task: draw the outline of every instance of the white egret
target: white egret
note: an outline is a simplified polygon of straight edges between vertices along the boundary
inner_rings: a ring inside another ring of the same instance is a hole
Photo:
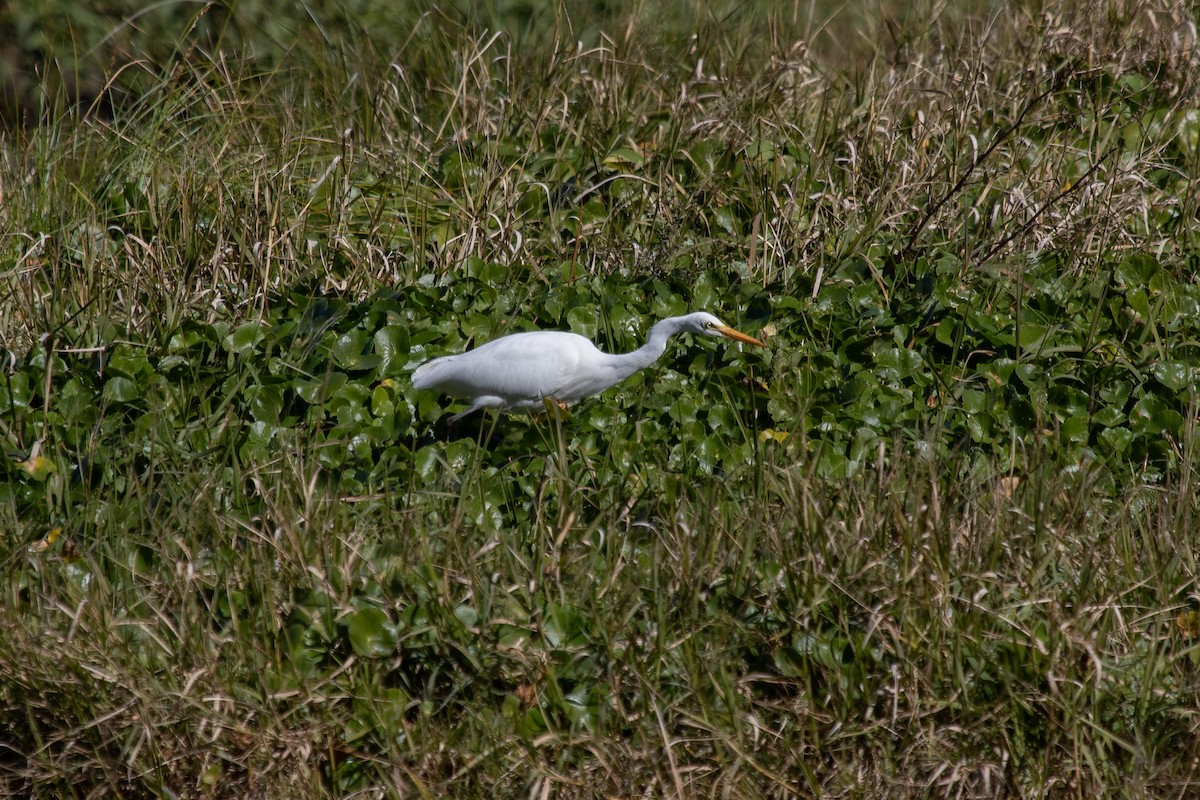
[[[566,404],[603,391],[653,363],[664,353],[669,336],[683,332],[726,337],[765,348],[764,342],[729,327],[708,312],[696,312],[688,315],[663,319],[652,327],[646,344],[634,351],[624,354],[606,354],[587,339],[571,332],[540,331],[511,334],[493,340],[462,354],[436,358],[419,366],[411,376],[416,390],[434,389],[471,402],[470,408],[452,417],[451,424],[480,408],[546,410],[548,401]]]

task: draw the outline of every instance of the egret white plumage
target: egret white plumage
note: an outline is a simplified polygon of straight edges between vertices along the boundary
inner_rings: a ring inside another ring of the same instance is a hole
[[[469,409],[451,417],[452,423],[481,408],[544,410],[547,402],[570,403],[601,392],[657,361],[663,355],[670,336],[684,332],[725,337],[762,347],[767,346],[763,342],[731,328],[710,313],[696,312],[687,315],[663,319],[652,327],[646,343],[637,350],[624,354],[606,354],[584,337],[570,332],[540,331],[511,334],[493,340],[462,354],[436,358],[419,366],[411,376],[416,390],[437,390],[472,403]]]

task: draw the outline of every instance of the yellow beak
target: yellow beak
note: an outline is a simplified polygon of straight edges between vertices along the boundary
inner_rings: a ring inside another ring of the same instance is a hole
[[[717,327],[716,330],[727,337],[745,343],[755,345],[761,347],[768,347],[765,343],[746,334],[728,327]]]

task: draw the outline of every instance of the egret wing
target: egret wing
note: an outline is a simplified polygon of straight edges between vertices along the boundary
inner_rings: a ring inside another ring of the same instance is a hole
[[[501,337],[464,354],[440,358],[421,366],[413,375],[414,386],[419,389],[435,388],[457,397],[470,398],[488,396],[501,397],[507,406],[539,401],[544,397],[556,397],[570,387],[577,373],[580,362],[594,346],[584,337],[564,332],[530,332]]]

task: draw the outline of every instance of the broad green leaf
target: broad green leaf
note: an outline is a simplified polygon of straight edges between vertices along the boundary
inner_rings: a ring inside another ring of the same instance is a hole
[[[283,384],[275,383],[273,384],[261,384],[249,388],[251,416],[258,421],[274,424],[278,423],[283,408]]]
[[[1099,424],[1105,427],[1114,427],[1125,422],[1126,417],[1122,409],[1115,406],[1105,406],[1097,411],[1094,416],[1094,421]]]
[[[152,375],[154,371],[143,351],[133,351],[127,348],[121,348],[108,360],[108,368],[113,371],[137,381],[141,379],[146,375]]]
[[[581,635],[581,618],[576,611],[567,606],[555,604],[549,604],[545,612],[542,625],[542,633],[550,647],[558,648],[576,642]]]
[[[604,159],[604,165],[612,169],[634,169],[643,165],[645,161],[644,157],[637,151],[629,147],[618,147],[611,151]]]
[[[240,355],[244,355],[258,345],[265,337],[265,325],[261,322],[249,322],[241,325],[237,328],[222,341],[227,351]]]
[[[351,613],[346,620],[346,628],[352,647],[358,655],[368,658],[380,658],[395,652],[398,638],[397,627],[382,609],[372,606],[366,606]]]
[[[1032,430],[1037,423],[1037,414],[1032,404],[1026,398],[1015,398],[1010,403],[1008,409],[1010,422],[1015,426],[1027,430]]]
[[[1181,428],[1183,423],[1182,415],[1177,411],[1168,407],[1160,400],[1154,397],[1146,397],[1137,403],[1131,411],[1129,415],[1131,426],[1135,431],[1144,435],[1155,436],[1165,433],[1177,434]]]
[[[1134,439],[1134,435],[1128,428],[1122,427],[1110,427],[1100,432],[1099,439],[1106,444],[1117,454],[1121,454],[1127,450]]]
[[[17,465],[31,478],[36,481],[44,481],[56,468],[53,462],[45,456],[36,453]]]
[[[91,422],[95,417],[96,412],[94,391],[85,385],[79,377],[71,377],[59,392],[57,397],[59,410],[67,424],[85,424]]]
[[[294,384],[294,389],[303,400],[311,405],[321,405],[348,381],[348,376],[340,372],[332,372],[325,376],[314,379],[297,379]]]
[[[31,383],[28,374],[22,371],[9,376],[0,376],[0,412],[10,409],[23,410],[28,408],[32,397]]]
[[[168,343],[168,352],[178,352],[187,350],[206,341],[205,336],[199,331],[195,330],[191,330],[186,332],[178,332],[171,336]]]
[[[921,371],[922,367],[922,360],[920,354],[913,350],[906,348],[893,348],[884,348],[876,354],[877,364],[881,367],[895,371],[897,377],[901,379],[907,378]]]
[[[439,460],[437,451],[435,445],[428,445],[417,450],[414,456],[414,462],[413,467],[419,477],[423,480],[429,480],[434,474]]]
[[[128,378],[117,376],[106,381],[102,394],[103,398],[111,402],[130,403],[140,398],[142,394],[134,382]]]
[[[1019,380],[1026,386],[1032,388],[1038,386],[1044,375],[1044,368],[1040,362],[1024,362],[1016,365],[1014,371]]]
[[[367,331],[360,329],[355,329],[339,336],[332,346],[331,354],[335,363],[343,369],[351,369],[360,368],[360,363],[364,355],[369,337]]]
[[[1089,422],[1086,416],[1071,416],[1062,423],[1061,428],[1061,433],[1065,440],[1074,443],[1087,443],[1089,436]]]
[[[1179,391],[1192,385],[1194,381],[1194,370],[1187,364],[1176,361],[1157,362],[1150,368],[1150,372],[1158,381],[1172,390]]]
[[[465,604],[461,604],[455,607],[455,615],[463,625],[472,628],[478,624],[479,616],[478,612],[471,606]]]
[[[377,378],[382,378],[399,373],[404,364],[409,348],[409,343],[406,330],[399,326],[390,326],[378,329],[373,336],[375,354],[379,356],[380,361],[375,373]]]
[[[713,211],[713,218],[718,228],[731,235],[741,235],[741,227],[738,219],[729,206],[721,206]]]
[[[1114,270],[1114,276],[1118,282],[1126,288],[1141,287],[1148,285],[1152,278],[1159,272],[1160,268],[1158,261],[1151,256],[1140,253],[1134,253],[1121,261]]]
[[[594,339],[597,331],[597,314],[595,308],[578,306],[567,310],[567,322],[570,330],[589,339]]]

